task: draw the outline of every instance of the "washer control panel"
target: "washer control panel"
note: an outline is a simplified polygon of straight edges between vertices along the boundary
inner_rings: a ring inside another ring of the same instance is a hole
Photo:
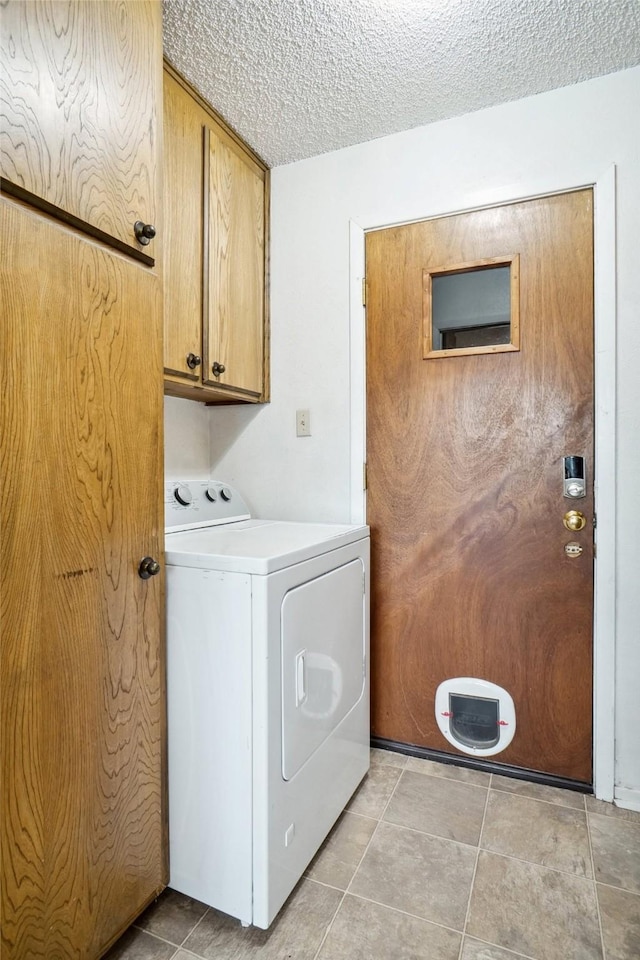
[[[170,533],[233,522],[250,518],[250,512],[244,500],[238,491],[229,485],[219,481],[185,480],[165,481],[165,532]]]

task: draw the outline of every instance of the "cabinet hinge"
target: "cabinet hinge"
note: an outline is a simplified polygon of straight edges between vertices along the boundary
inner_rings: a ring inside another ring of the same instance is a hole
[[[366,307],[366,277],[362,277],[362,305]]]
[[[367,464],[365,461],[363,464],[363,490],[367,490],[368,483],[367,468]]]

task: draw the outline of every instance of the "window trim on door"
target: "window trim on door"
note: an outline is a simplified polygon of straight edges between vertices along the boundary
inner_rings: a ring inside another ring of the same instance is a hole
[[[435,359],[484,354],[491,354],[509,352],[518,352],[520,348],[520,258],[518,253],[509,256],[489,258],[423,270],[423,359]],[[433,278],[468,273],[474,273],[480,270],[509,266],[510,311],[509,318],[509,342],[487,346],[469,346],[449,348],[434,346],[433,339],[434,311]]]
[[[611,802],[615,796],[615,757],[616,505],[615,469],[617,444],[616,423],[616,167],[612,165],[602,172],[580,171],[568,183],[551,179],[527,185],[530,189],[514,196],[512,187],[490,190],[481,196],[462,197],[459,208],[430,210],[405,222],[416,222],[590,188],[594,194],[594,231],[595,441],[595,509],[598,520],[594,566],[593,688],[593,760],[594,792],[597,798]],[[366,493],[362,482],[366,451],[366,327],[362,293],[365,276],[365,232],[400,225],[396,223],[357,222],[349,221],[350,276],[350,323],[351,523],[364,523],[366,516]]]

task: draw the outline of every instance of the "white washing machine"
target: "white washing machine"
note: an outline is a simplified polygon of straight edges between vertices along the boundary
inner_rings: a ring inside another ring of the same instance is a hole
[[[165,484],[168,676],[170,886],[247,923],[267,929],[367,771],[369,764],[369,529],[365,526],[254,520],[237,490],[218,482],[186,481]]]

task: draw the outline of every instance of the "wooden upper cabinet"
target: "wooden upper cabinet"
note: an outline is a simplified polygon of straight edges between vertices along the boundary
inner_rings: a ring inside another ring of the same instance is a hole
[[[0,38],[1,79],[0,158],[2,189],[151,264],[155,243],[141,244],[136,237],[135,222],[157,225],[156,187],[159,127],[156,109],[156,94],[162,62],[161,5],[153,0],[6,0],[2,7],[2,28]]]
[[[164,207],[165,223],[164,268],[165,300],[165,393],[208,402],[262,402],[268,399],[267,331],[265,277],[268,194],[268,172],[263,163],[232,133],[208,106],[168,64],[164,80]]]
[[[201,363],[194,366],[194,359],[202,355],[203,286],[201,276],[203,256],[203,125],[205,118],[201,109],[185,89],[165,71],[164,76],[164,201],[165,327],[165,373],[190,383],[201,381]]]
[[[264,309],[264,173],[250,164],[212,128],[205,131],[205,157],[208,162],[206,217],[208,221],[208,245],[207,272],[205,276],[205,360],[203,376],[208,384],[244,391],[258,399],[262,391]]]

